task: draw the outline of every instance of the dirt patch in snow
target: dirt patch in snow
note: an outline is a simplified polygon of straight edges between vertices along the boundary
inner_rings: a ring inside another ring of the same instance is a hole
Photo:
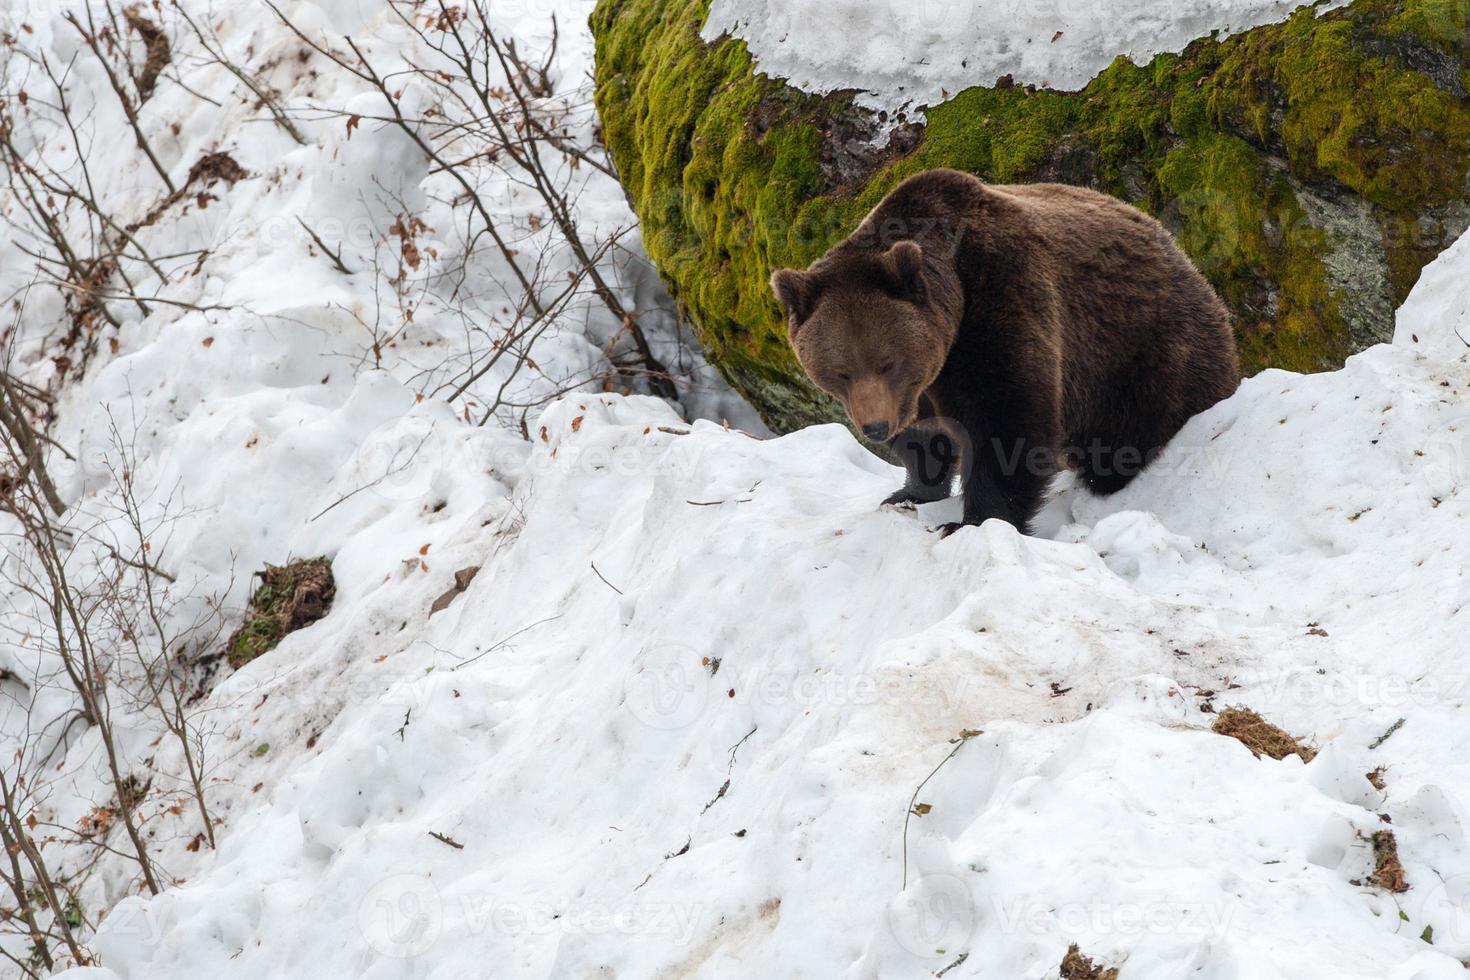
[[[207,193],[207,189],[222,181],[232,185],[252,176],[228,154],[223,152],[212,152],[204,155],[192,165],[184,185],[163,199],[144,217],[127,225],[126,230],[131,233],[153,225],[175,204],[186,197],[193,189],[195,204],[202,209],[218,197]]]
[[[335,596],[335,583],[329,559],[323,557],[295,561],[283,566],[267,565],[264,571],[256,573],[263,582],[252,597],[246,620],[227,642],[227,654],[230,665],[237,669],[272,649],[287,635],[326,616]]]
[[[1294,754],[1300,757],[1303,762],[1309,762],[1316,756],[1316,750],[1304,744],[1278,727],[1268,722],[1255,712],[1247,708],[1231,707],[1220,713],[1212,727],[1215,733],[1234,738],[1241,742],[1258,757],[1265,755],[1278,761]]]
[[[171,52],[168,37],[159,26],[142,15],[140,6],[126,8],[123,15],[127,24],[138,35],[145,45],[146,55],[141,70],[134,74],[140,104],[147,101],[153,93],[158,79],[170,62]]]
[[[1077,945],[1073,944],[1069,947],[1060,966],[1060,980],[1117,980],[1119,973],[1118,968],[1104,968],[1082,953]]]
[[[1372,884],[1395,893],[1403,893],[1409,889],[1404,869],[1399,857],[1394,833],[1389,830],[1379,830],[1372,834],[1371,841],[1373,849],[1375,869],[1369,880]]]

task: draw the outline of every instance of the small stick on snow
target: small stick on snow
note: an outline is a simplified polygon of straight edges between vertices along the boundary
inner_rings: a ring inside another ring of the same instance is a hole
[[[427,442],[432,432],[424,436],[413,449],[408,458],[401,463],[389,469],[381,476],[369,483],[358,487],[342,496],[310,518],[307,523],[313,522],[348,500],[365,491],[371,489],[391,477],[407,469],[414,461]]]
[[[479,660],[493,652],[506,646],[516,637],[536,627],[560,618],[559,615],[545,618],[534,622],[516,631],[475,656],[467,659],[454,666],[451,670],[456,671]]]
[[[1406,720],[1402,717],[1397,720],[1381,735],[1368,745],[1370,750],[1376,750],[1403,726]]]
[[[746,741],[756,733],[758,726],[753,726],[751,730],[730,749],[729,759],[727,767],[727,775],[732,772],[738,750]]]
[[[981,731],[966,729],[959,734],[951,751],[916,787],[911,797],[905,817],[903,832],[903,889],[907,888],[907,834],[909,822],[914,813],[918,794],[923,788],[958,752],[968,740],[983,733]]]
[[[342,259],[340,246],[337,252],[333,252],[313,228],[305,221],[298,216],[297,220],[301,227],[306,231],[313,241],[332,262],[335,267],[345,275],[352,275],[351,269],[347,268]]]
[[[609,581],[602,574],[596,567],[595,562],[589,562],[590,567],[602,582],[621,596],[624,594],[622,590],[618,588]]]
[[[941,977],[963,964],[968,959],[969,953],[965,952],[960,954],[957,959],[942,969],[935,973],[935,977]]]
[[[457,850],[465,849],[463,845],[447,835],[430,830],[429,835],[435,839]]]
[[[708,506],[716,506],[732,501],[728,500],[700,501],[686,499],[686,503],[690,505],[703,507]],[[751,502],[752,497],[745,498],[734,498],[733,502],[740,503]],[[757,480],[750,489],[744,492],[751,493],[759,486],[761,481]]]

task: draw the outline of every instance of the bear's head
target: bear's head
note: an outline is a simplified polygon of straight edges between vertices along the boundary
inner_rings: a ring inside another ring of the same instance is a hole
[[[856,428],[872,441],[887,444],[916,421],[920,395],[935,381],[945,363],[957,329],[957,312],[945,298],[951,290],[927,267],[922,246],[906,239],[885,250],[857,249],[833,252],[806,270],[781,269],[773,274],[770,285],[787,314],[790,341],[801,366],[816,385],[842,403]]]

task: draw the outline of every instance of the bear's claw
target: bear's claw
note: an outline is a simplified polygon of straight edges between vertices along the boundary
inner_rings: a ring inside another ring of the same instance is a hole
[[[932,493],[922,489],[917,491],[909,486],[905,485],[887,497],[879,507],[892,507],[907,510],[915,510],[919,505],[941,501],[948,497],[948,493]]]
[[[909,512],[916,511],[919,499],[901,489],[883,500],[879,509],[891,509]]]

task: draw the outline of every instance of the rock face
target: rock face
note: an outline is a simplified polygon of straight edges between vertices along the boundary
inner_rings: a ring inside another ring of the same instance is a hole
[[[806,264],[847,234],[894,183],[922,169],[951,166],[995,182],[1062,181],[1110,192],[1156,215],[1173,231],[1231,308],[1246,369],[1314,371],[1337,367],[1348,354],[1392,337],[1395,310],[1426,265],[1470,223],[1470,0],[1362,0],[1318,17],[1313,10],[1219,41],[1208,37],[1141,67],[1121,58],[1078,93],[1020,88],[1003,79],[964,91],[926,113],[925,123],[890,126],[842,95],[814,97],[757,73],[741,40],[701,41],[708,0],[601,0],[591,20],[597,43],[597,101],[607,142],[643,227],[645,244],[716,364],[777,432],[841,417],[835,406],[806,382],[786,342],[784,325],[765,282],[774,267]]]

